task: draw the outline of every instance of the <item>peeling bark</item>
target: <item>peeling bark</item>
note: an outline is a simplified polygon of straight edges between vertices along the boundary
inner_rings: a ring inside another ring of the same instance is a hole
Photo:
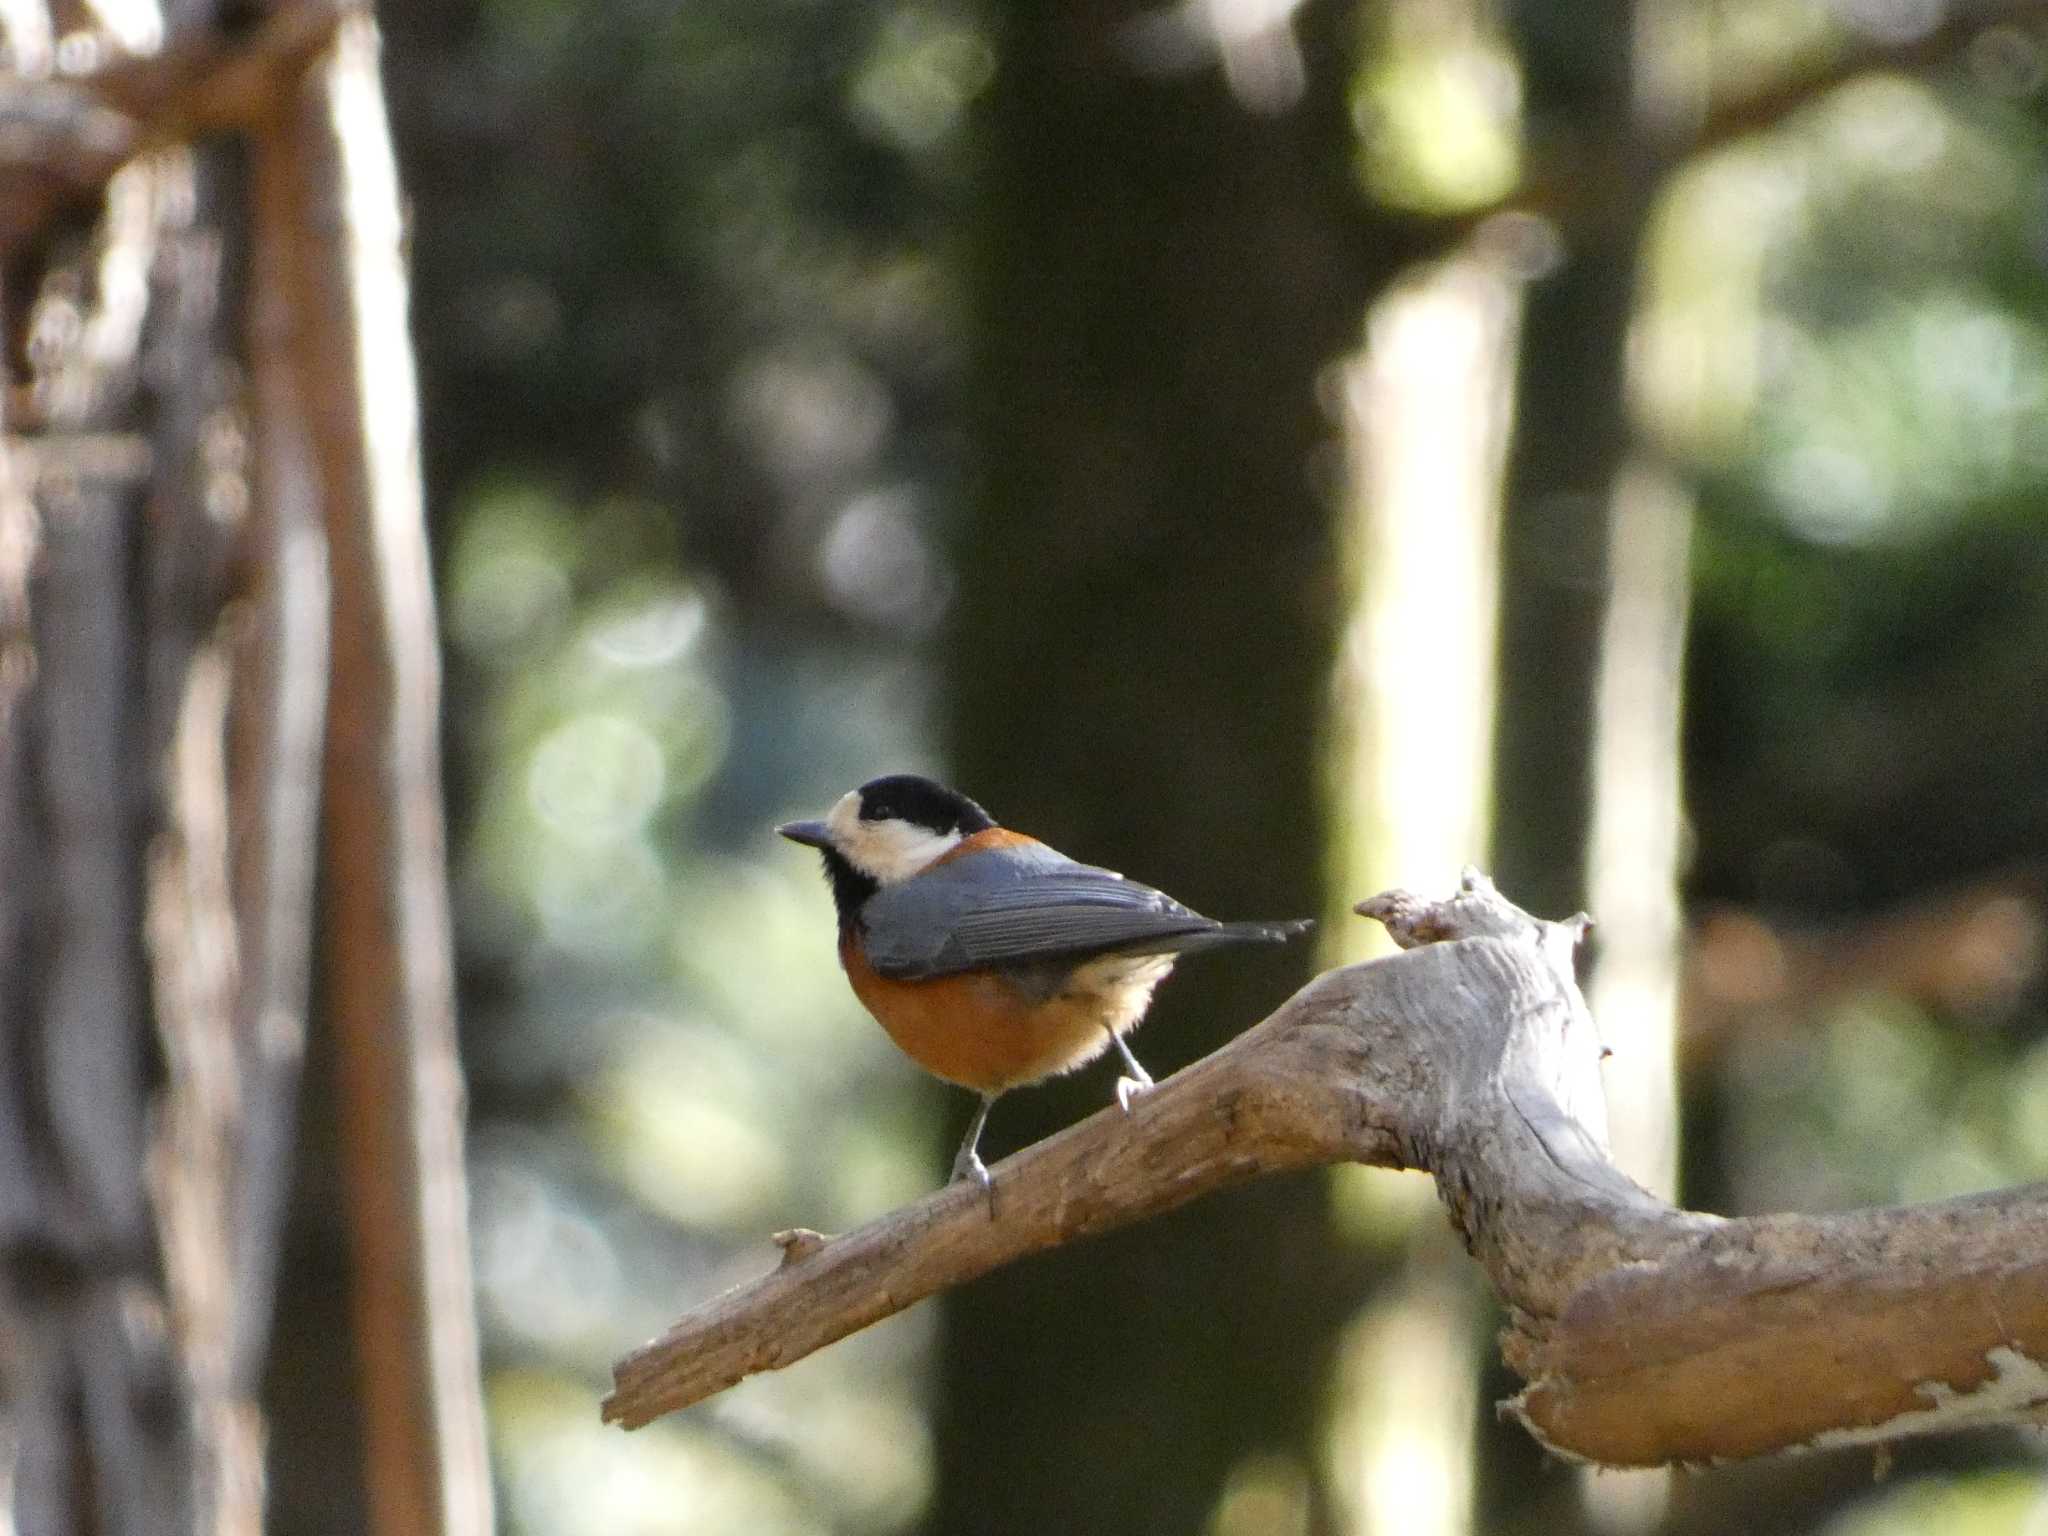
[[[790,1243],[777,1271],[708,1302],[618,1365],[604,1418],[635,1428],[1019,1257],[1167,1210],[1211,1189],[1269,1172],[1339,1159],[1431,1171],[1452,1220],[1508,1309],[1503,1353],[1528,1386],[1507,1406],[1554,1453],[1614,1467],[1698,1463],[2035,1416],[2048,1359],[2048,1185],[1920,1206],[1730,1220],[1676,1208],[1642,1190],[1615,1167],[1607,1151],[1598,1036],[1573,978],[1572,951],[1584,925],[1538,922],[1470,873],[1459,895],[1441,904],[1394,892],[1360,906],[1386,924],[1406,953],[1321,976],[1265,1021],[1140,1099],[1128,1119],[1109,1110],[996,1166],[994,1219],[976,1189],[951,1187],[842,1237]]]

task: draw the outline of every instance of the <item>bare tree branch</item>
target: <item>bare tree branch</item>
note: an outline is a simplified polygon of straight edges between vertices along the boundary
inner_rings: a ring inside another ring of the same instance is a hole
[[[0,96],[0,252],[13,250],[42,231],[52,216],[68,205],[97,196],[108,177],[142,151],[258,125],[290,93],[346,16],[365,9],[354,0],[301,0],[277,7],[255,28],[237,32],[206,24],[179,32],[156,54],[114,57],[97,69],[59,79],[15,79]]]
[[[2042,0],[1953,0],[1939,11],[1937,23],[1923,30],[1899,36],[1857,33],[1836,53],[1808,68],[1758,89],[1712,101],[1683,148],[1695,153],[1719,148],[1751,133],[1775,127],[1839,86],[1872,73],[1920,71],[1945,65],[1986,33],[2001,27],[2037,28],[2048,19],[2048,5]]]
[[[1884,1440],[1967,1424],[2031,1419],[2048,1391],[2048,1185],[1910,1208],[1728,1220],[1677,1209],[1637,1188],[1608,1160],[1596,1032],[1574,982],[1570,956],[1583,924],[1538,923],[1469,872],[1459,896],[1440,904],[1394,892],[1363,904],[1409,952],[1321,976],[1266,1021],[1141,1099],[1128,1120],[1109,1110],[997,1166],[995,1216],[973,1188],[947,1188],[842,1238],[785,1233],[782,1267],[694,1310],[659,1339],[617,1363],[605,1418],[634,1428],[1024,1255],[1166,1210],[1206,1191],[1263,1173],[1340,1159],[1431,1171],[1453,1221],[1508,1308],[1504,1355],[1528,1386],[1508,1407],[1552,1451],[1608,1465],[1651,1465],[1737,1458],[1794,1447]]]
[[[1851,34],[1836,51],[1765,82],[1706,100],[1695,114],[1674,116],[1659,142],[1584,142],[1572,136],[1553,136],[1532,146],[1527,177],[1498,201],[1445,214],[1417,213],[1407,227],[1414,259],[1440,256],[1474,239],[1495,248],[1512,268],[1528,263],[1529,220],[1553,223],[1572,244],[1615,226],[1623,211],[1641,202],[1647,184],[1660,184],[1681,167],[1748,136],[1774,129],[1848,82],[1881,72],[1918,73],[1948,65],[1979,39],[2005,28],[2037,33],[2048,20],[2048,0],[1953,0],[1928,28],[1906,35]]]
[[[330,44],[339,25],[349,15],[367,15],[369,7],[358,0],[295,0],[267,8],[263,20],[251,27],[198,26],[176,33],[158,53],[119,59],[79,79],[79,85],[98,102],[136,123],[144,147],[194,139],[211,132],[256,126],[294,89],[306,67]]]
[[[1687,939],[1683,1006],[1685,1051],[1695,1063],[1747,1032],[1782,1029],[1821,1020],[1829,1003],[1842,996],[1882,990],[1931,1008],[1957,1012],[2008,1009],[2048,972],[2042,939],[2048,932],[2048,866],[2032,860],[1853,920],[1819,925],[1795,925],[1732,904],[1712,907],[1697,916]]]

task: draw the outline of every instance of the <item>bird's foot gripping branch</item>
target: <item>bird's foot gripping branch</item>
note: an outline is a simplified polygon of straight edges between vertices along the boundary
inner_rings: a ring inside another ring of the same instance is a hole
[[[1405,953],[1321,975],[1267,1020],[1136,1100],[1129,1116],[1110,1109],[995,1166],[998,1218],[973,1186],[954,1185],[846,1235],[786,1245],[781,1267],[691,1311],[663,1336],[618,1362],[604,1417],[632,1428],[800,1357],[916,1302],[1028,1254],[1142,1218],[1260,1174],[1344,1160],[1431,1172],[1451,1217],[1507,1307],[1504,1355],[1527,1384],[1509,1407],[1543,1444],[1564,1455],[1613,1466],[1699,1463],[1804,1446],[1874,1442],[1961,1425],[2034,1420],[2048,1407],[2048,1185],[1921,1206],[1728,1220],[1679,1210],[1640,1190],[1607,1157],[1598,1036],[1573,977],[1572,952],[1585,924],[1537,921],[1469,870],[1457,895],[1439,902],[1391,891],[1358,907],[1385,924]]]

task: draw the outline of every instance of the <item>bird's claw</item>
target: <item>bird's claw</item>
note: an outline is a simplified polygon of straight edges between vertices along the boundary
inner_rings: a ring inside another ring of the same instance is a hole
[[[956,1159],[952,1170],[950,1182],[971,1181],[979,1185],[986,1194],[991,1220],[995,1219],[995,1192],[992,1176],[986,1165],[973,1148],[965,1148]]]
[[[1120,1109],[1127,1115],[1131,1112],[1132,1100],[1151,1091],[1155,1085],[1153,1079],[1141,1069],[1139,1076],[1121,1075],[1115,1086],[1115,1095]]]

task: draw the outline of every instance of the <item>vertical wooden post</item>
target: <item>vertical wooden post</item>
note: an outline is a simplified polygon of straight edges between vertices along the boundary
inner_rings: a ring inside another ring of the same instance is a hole
[[[233,1268],[241,1306],[234,1352],[242,1370],[254,1374],[264,1356],[274,1306],[278,1246],[297,1136],[298,1081],[305,1048],[329,655],[329,578],[321,493],[298,357],[296,182],[279,136],[270,133],[252,145],[250,202],[251,281],[245,322],[250,363],[252,512],[249,537],[250,613],[239,647],[233,729],[233,794],[246,811],[236,848],[237,921],[243,950],[237,1011],[245,1077]]]
[[[292,242],[299,315],[299,377],[322,494],[333,590],[331,683],[323,818],[326,1005],[336,1034],[344,1165],[347,1171],[372,1518],[379,1536],[487,1536],[492,1522],[470,1278],[438,748],[439,660],[421,500],[416,389],[408,334],[399,191],[378,81],[375,26],[365,14],[343,22],[329,54],[260,140],[261,220],[282,220]]]

